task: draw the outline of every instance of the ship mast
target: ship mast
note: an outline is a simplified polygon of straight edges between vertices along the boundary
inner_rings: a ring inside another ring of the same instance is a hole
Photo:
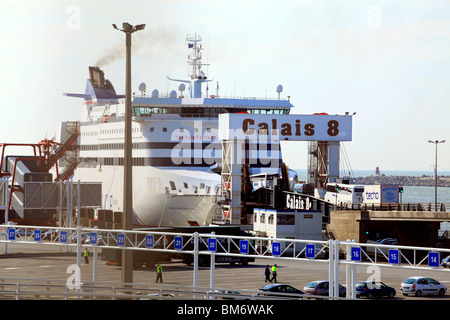
[[[201,43],[202,39],[199,35],[195,34],[194,37],[188,35],[186,39],[187,45],[191,52],[188,56],[188,63],[191,67],[190,80],[186,80],[174,79],[168,77],[169,80],[180,82],[189,83],[190,85],[190,98],[201,98],[202,94],[202,83],[213,81],[211,80],[207,80],[207,75],[202,71],[202,66],[207,66],[208,64],[202,62],[202,51],[203,49]]]

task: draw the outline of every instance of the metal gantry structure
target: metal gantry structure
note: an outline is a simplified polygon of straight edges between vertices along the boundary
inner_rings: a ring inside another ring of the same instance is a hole
[[[442,256],[450,254],[450,249],[376,244],[333,240],[324,241],[240,236],[219,235],[212,233],[203,234],[199,233],[184,233],[86,228],[79,226],[75,228],[11,225],[1,225],[0,243],[13,243],[71,247],[77,249],[77,263],[79,267],[82,248],[94,248],[93,281],[97,278],[96,264],[98,249],[103,248],[113,248],[125,250],[140,250],[158,252],[167,252],[193,255],[193,285],[194,291],[198,286],[199,256],[206,255],[210,256],[210,287],[215,288],[215,257],[226,256],[271,259],[282,259],[310,263],[327,263],[329,267],[329,299],[339,299],[339,269],[341,265],[346,267],[346,298],[356,298],[356,284],[357,266],[370,266],[417,269],[430,271],[450,272],[450,269],[441,268],[440,263]]]

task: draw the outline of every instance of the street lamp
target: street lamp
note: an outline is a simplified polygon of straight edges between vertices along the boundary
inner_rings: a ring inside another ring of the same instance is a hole
[[[123,207],[124,212],[123,227],[126,230],[131,230],[133,222],[133,213],[132,194],[133,190],[132,185],[132,123],[131,94],[131,34],[145,28],[145,24],[133,26],[124,21],[122,30],[118,28],[114,23],[113,25],[114,29],[124,32],[126,35],[126,90],[125,111],[124,164]],[[122,282],[129,283],[133,283],[133,255],[131,250],[122,250]]]
[[[437,147],[439,143],[443,143],[446,141],[444,140],[440,140],[442,141],[437,140],[433,141],[431,140],[427,141],[436,145],[435,158],[435,209],[437,212]]]

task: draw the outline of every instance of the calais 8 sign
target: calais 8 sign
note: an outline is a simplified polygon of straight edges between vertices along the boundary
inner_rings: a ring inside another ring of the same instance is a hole
[[[294,114],[286,115],[260,115],[240,113],[234,114],[223,114],[219,115],[219,138],[223,140],[240,139],[260,139],[264,137],[268,140],[314,141],[352,141],[352,115],[298,115]]]

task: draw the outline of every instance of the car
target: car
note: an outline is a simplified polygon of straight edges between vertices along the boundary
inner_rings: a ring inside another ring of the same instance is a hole
[[[416,296],[420,296],[423,294],[433,294],[444,295],[447,290],[446,286],[442,284],[438,281],[434,279],[426,277],[411,277],[404,280],[401,284],[400,288],[404,296],[407,296],[409,294],[413,294]]]
[[[392,299],[396,294],[396,290],[392,287],[387,286],[383,282],[365,281],[361,281],[356,284],[356,297],[364,296],[370,299],[375,297],[379,297],[386,296]]]
[[[398,240],[395,238],[384,238],[386,239],[381,239],[376,241],[376,243],[381,244],[390,245],[394,245],[398,244]]]
[[[329,296],[329,281],[321,280],[317,280],[311,282],[306,285],[303,289],[306,294],[325,296]],[[339,296],[341,297],[345,297],[346,295],[346,288],[343,286],[339,284]]]
[[[292,298],[294,299],[299,297],[293,296],[291,296],[295,294],[299,295],[303,295],[305,293],[301,290],[297,289],[292,286],[285,284],[280,284],[276,283],[278,284],[271,284],[259,289],[258,295],[259,294],[260,295],[278,297],[286,297]]]
[[[446,267],[450,268],[450,255],[446,257],[447,258],[442,259],[441,265],[444,267]]]

